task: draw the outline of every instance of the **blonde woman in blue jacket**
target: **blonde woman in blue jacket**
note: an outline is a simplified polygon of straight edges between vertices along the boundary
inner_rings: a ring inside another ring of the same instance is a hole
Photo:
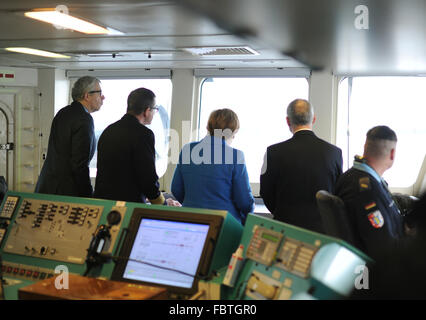
[[[240,223],[244,224],[247,214],[254,211],[254,201],[249,182],[243,151],[229,147],[239,128],[239,121],[237,115],[231,109],[219,109],[211,113],[207,125],[208,135],[200,141],[187,144],[183,147],[179,156],[179,162],[175,170],[171,186],[172,193],[183,206],[190,207],[225,210],[231,213]]]

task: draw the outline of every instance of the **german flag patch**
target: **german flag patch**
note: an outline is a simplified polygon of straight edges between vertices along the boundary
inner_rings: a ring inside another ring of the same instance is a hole
[[[365,210],[367,210],[367,211],[375,207],[376,207],[376,203],[374,202],[372,202],[370,203],[365,206]]]

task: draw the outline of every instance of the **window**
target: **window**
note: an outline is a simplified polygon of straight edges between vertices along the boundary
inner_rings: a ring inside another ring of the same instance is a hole
[[[212,111],[222,108],[228,108],[237,113],[240,121],[240,128],[233,141],[232,147],[242,150],[245,156],[250,182],[258,184],[264,155],[268,146],[285,140],[292,136],[286,122],[286,108],[291,101],[297,98],[308,99],[309,87],[307,78],[208,78],[202,83],[198,133],[201,140],[207,133],[206,127],[209,115]],[[253,189],[254,194],[258,194],[257,190]]]
[[[127,98],[130,92],[137,88],[144,87],[153,91],[156,96],[156,102],[159,109],[151,124],[147,126],[154,132],[155,138],[156,162],[156,168],[159,178],[165,173],[167,166],[168,138],[170,121],[170,112],[172,84],[170,79],[109,79],[101,79],[101,83],[102,91],[105,97],[104,103],[100,110],[91,114],[94,121],[96,139],[98,140],[101,134],[106,127],[122,118],[127,109]],[[90,163],[90,176],[95,178],[96,174],[97,152]]]
[[[426,94],[424,89],[426,85],[426,78],[418,77],[353,77],[342,80],[339,86],[339,98],[337,142],[338,146],[342,148],[344,156],[345,169],[352,166],[354,154],[362,155],[367,131],[371,128],[378,125],[387,125],[396,132],[398,140],[395,161],[393,167],[384,173],[384,177],[388,182],[390,186],[400,188],[412,186],[416,180],[426,152],[426,127],[424,123],[426,116]]]

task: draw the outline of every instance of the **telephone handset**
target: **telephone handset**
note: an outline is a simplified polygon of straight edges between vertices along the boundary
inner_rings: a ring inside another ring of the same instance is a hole
[[[103,224],[98,227],[93,235],[91,242],[89,246],[87,255],[86,262],[96,265],[100,264],[107,261],[102,261],[101,253],[105,252],[109,249],[111,237],[110,230],[109,232],[110,226]]]
[[[86,259],[87,269],[85,275],[89,272],[91,268],[102,264],[108,262],[107,255],[103,254],[108,252],[111,242],[111,235],[110,231],[111,227],[118,224],[121,220],[121,214],[117,211],[114,210],[108,213],[107,219],[108,225],[102,224],[96,229],[91,241],[88,250],[87,248],[88,253]]]

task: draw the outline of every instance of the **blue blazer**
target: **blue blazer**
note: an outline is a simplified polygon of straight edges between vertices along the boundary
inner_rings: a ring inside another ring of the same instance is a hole
[[[229,211],[240,223],[244,224],[247,214],[254,211],[254,200],[249,183],[248,175],[245,163],[243,151],[232,148],[221,138],[211,136],[207,136],[201,141],[188,144],[183,147],[179,156],[179,162],[175,170],[171,186],[171,191],[176,198],[183,206],[201,208],[224,210]]]

